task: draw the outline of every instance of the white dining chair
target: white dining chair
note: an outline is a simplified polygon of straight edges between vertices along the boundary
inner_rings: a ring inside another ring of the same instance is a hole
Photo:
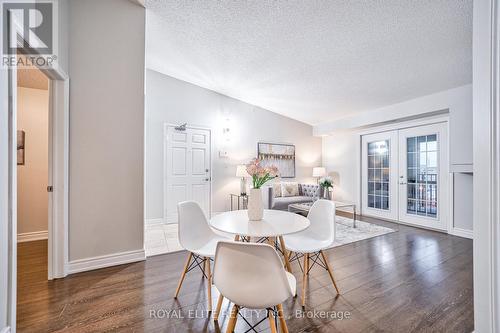
[[[229,239],[216,234],[210,227],[204,213],[198,203],[191,201],[184,201],[177,204],[178,214],[178,233],[179,241],[182,247],[189,252],[188,258],[186,262],[176,290],[174,298],[177,298],[186,274],[197,267],[202,271],[203,277],[207,277],[208,310],[212,311],[212,301],[211,294],[212,276],[210,266],[211,261],[214,258],[217,244],[220,241]]]
[[[285,271],[282,262],[274,248],[268,244],[233,242],[220,242],[217,246],[214,267],[214,283],[221,295],[234,303],[230,316],[226,332],[233,332],[237,321],[239,310],[243,308],[254,309],[267,309],[267,316],[254,326],[258,325],[265,320],[269,319],[271,332],[276,332],[275,315],[279,318],[282,333],[288,332],[283,312],[282,303],[289,298],[294,296],[296,291],[296,279],[292,274]],[[219,304],[217,311],[220,311]]]
[[[335,202],[328,200],[317,200],[310,209],[307,217],[310,222],[310,226],[303,231],[297,233],[284,236],[284,239],[290,260],[291,261],[297,260],[303,272],[302,299],[302,306],[305,306],[305,296],[307,284],[307,276],[314,265],[316,264],[327,270],[337,293],[341,294],[337,285],[329,262],[324,250],[332,246],[335,238]],[[300,259],[303,259],[303,266],[300,265]]]

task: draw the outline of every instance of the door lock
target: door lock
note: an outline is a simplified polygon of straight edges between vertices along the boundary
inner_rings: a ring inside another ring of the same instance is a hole
[[[47,192],[50,192],[48,193],[53,192],[53,186],[47,186]]]

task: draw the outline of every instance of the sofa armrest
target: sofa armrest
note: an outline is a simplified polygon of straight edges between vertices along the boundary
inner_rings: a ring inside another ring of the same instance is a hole
[[[272,209],[274,205],[274,191],[273,186],[268,186],[268,190],[263,192],[266,193],[267,193],[267,200],[264,200],[264,202],[267,202],[267,209]]]

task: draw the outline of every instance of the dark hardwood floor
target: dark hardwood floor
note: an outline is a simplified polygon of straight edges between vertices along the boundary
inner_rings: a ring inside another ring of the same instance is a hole
[[[435,232],[364,218],[368,221],[386,225],[398,230],[397,232],[335,248],[327,252],[342,294],[337,298],[326,270],[317,266],[310,272],[305,315],[301,310],[299,298],[290,299],[284,304],[289,332],[473,332],[472,241]],[[182,252],[151,257],[142,262],[72,275],[64,279],[47,281],[47,241],[19,243],[18,256],[18,332],[224,332],[229,308],[227,301],[223,302],[223,310],[217,326],[206,313],[206,288],[199,272],[193,271],[187,275],[178,300],[172,298],[187,254]],[[250,321],[258,322],[260,313],[244,311]],[[293,268],[300,288],[302,283],[301,273],[295,262]],[[243,332],[247,330],[243,320],[239,320],[235,332]],[[268,323],[264,322],[258,327],[259,331],[269,332]],[[218,294],[214,287],[213,294],[214,308]]]

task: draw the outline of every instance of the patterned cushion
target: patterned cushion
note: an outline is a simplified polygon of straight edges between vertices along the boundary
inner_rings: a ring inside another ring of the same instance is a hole
[[[312,197],[312,198],[321,196],[320,195],[320,186],[315,184],[300,184],[300,188],[299,189],[300,195],[305,196]]]
[[[280,182],[277,182],[273,183],[273,194],[275,198],[277,197],[281,197],[282,195],[281,188],[281,184]]]
[[[282,182],[281,185],[281,193],[283,197],[298,196],[299,194],[299,192],[298,183],[292,182]]]

